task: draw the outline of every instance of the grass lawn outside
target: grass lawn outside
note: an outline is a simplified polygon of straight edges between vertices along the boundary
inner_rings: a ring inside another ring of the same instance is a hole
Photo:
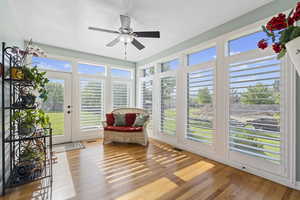
[[[64,113],[62,112],[47,112],[49,113],[45,113],[49,116],[50,120],[51,126],[53,130],[52,134],[55,135],[63,135],[64,133]]]

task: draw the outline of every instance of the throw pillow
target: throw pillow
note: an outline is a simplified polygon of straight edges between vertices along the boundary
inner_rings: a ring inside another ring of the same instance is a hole
[[[140,127],[144,126],[145,122],[148,120],[149,116],[150,115],[140,114],[138,115],[137,115],[136,119],[133,125],[133,127]]]
[[[115,115],[114,113],[114,117],[115,121],[114,126],[126,126],[126,123],[125,114],[116,113]]]
[[[114,117],[113,113],[107,113],[106,116],[106,120],[107,126],[113,126],[115,121],[114,118]]]
[[[127,126],[131,127],[134,123],[136,118],[136,113],[126,113],[125,116],[126,122],[126,126]]]

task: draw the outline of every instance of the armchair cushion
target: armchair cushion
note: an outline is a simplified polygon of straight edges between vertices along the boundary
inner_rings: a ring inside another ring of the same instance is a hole
[[[126,122],[125,115],[126,114],[114,113],[114,116],[115,122],[113,126],[126,126]]]
[[[120,126],[108,126],[104,127],[104,130],[114,131],[123,132],[138,132],[143,131],[143,127],[136,127]]]
[[[139,114],[136,118],[135,123],[134,121],[133,127],[140,127],[144,126],[144,125],[148,119],[149,117],[149,115],[141,114]]]
[[[136,119],[136,115],[138,114],[134,113],[127,113],[125,114],[126,126],[127,126],[131,127],[134,123]]]
[[[106,116],[106,122],[108,126],[113,126],[115,121],[113,113],[107,113]]]

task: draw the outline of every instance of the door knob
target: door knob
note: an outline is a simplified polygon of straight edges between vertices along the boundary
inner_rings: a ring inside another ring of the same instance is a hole
[[[68,114],[72,113],[70,112],[72,111],[67,111]]]
[[[67,108],[71,108],[70,104],[69,106],[68,104]]]

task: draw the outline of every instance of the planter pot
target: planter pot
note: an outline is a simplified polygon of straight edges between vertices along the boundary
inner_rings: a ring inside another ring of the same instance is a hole
[[[286,46],[289,57],[290,56],[292,63],[293,63],[298,74],[299,76],[300,74],[300,37],[297,37],[297,38],[287,43]]]
[[[18,130],[19,128],[19,135],[27,136],[34,132],[35,131],[35,127],[33,126],[29,126],[24,124],[20,124]]]
[[[36,96],[30,95],[24,96],[26,95],[22,96],[21,97],[22,101],[21,102],[22,106],[30,107],[34,106],[36,98]]]
[[[11,70],[11,78],[15,80],[23,80],[24,78],[24,73],[22,68],[20,67],[12,67]]]

